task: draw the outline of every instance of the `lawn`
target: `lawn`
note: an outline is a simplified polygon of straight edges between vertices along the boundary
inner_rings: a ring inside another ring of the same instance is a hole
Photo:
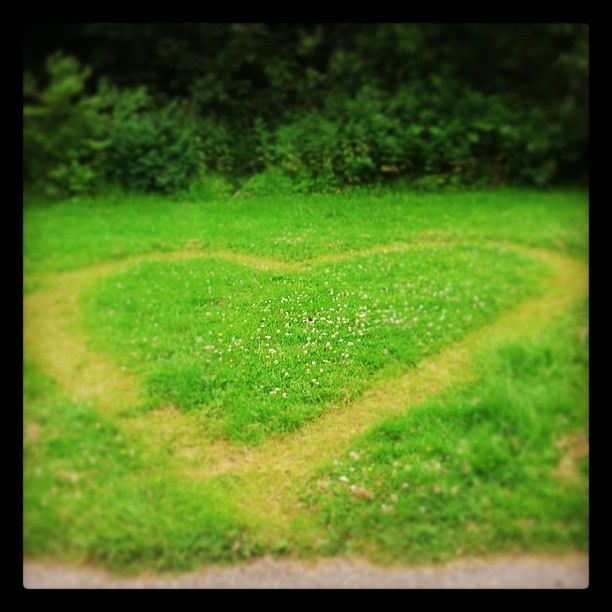
[[[359,190],[340,194],[231,197],[201,201],[115,193],[60,202],[26,202],[24,224],[24,539],[27,556],[93,561],[118,570],[183,570],[210,561],[230,562],[263,554],[306,556],[357,554],[385,562],[418,562],[512,550],[555,551],[586,549],[588,536],[588,204],[585,192],[507,190],[446,193]]]

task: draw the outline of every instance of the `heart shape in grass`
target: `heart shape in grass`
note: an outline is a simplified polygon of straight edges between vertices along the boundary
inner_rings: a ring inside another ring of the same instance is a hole
[[[140,263],[127,271],[102,279],[84,297],[86,321],[96,347],[109,352],[116,361],[141,374],[146,383],[150,406],[171,403],[184,410],[204,410],[230,439],[249,443],[263,440],[267,434],[291,431],[320,414],[328,405],[356,397],[377,377],[391,376],[410,367],[491,319],[499,312],[532,292],[540,275],[541,265],[514,252],[483,246],[459,246],[415,247],[404,252],[364,256],[317,265],[307,270],[290,273],[256,271],[238,264],[207,258],[180,261]]]

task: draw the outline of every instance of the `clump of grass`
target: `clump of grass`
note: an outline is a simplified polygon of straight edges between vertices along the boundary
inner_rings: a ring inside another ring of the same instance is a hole
[[[417,408],[405,416],[385,422],[356,442],[351,452],[320,472],[309,486],[306,496],[316,507],[322,521],[330,527],[330,552],[373,551],[382,560],[423,561],[514,549],[554,551],[587,547],[588,509],[588,349],[586,339],[586,306],[582,304],[542,337],[513,343],[480,358],[481,381],[452,391]]]

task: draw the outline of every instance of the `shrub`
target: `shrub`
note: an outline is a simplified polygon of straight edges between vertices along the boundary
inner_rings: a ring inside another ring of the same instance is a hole
[[[540,108],[531,109],[518,98],[488,95],[433,78],[429,84],[398,89],[391,97],[371,88],[364,88],[353,98],[332,98],[323,111],[313,111],[267,132],[260,128],[261,156],[264,165],[281,169],[287,175],[310,190],[322,191],[348,186],[406,181],[418,188],[432,189],[465,185],[494,186],[509,182],[543,186],[558,180],[561,160],[579,165],[580,140],[572,130],[573,140],[564,137],[563,117],[552,121]]]
[[[540,186],[585,180],[588,169],[588,27],[578,24],[525,25],[520,28],[490,25],[390,24],[302,24],[296,29],[263,24],[177,25],[169,30],[153,25],[92,25],[81,28],[31,28],[28,65],[45,84],[40,88],[30,73],[25,75],[24,161],[26,183],[42,185],[48,193],[67,194],[94,191],[107,180],[131,189],[184,193],[199,174],[223,176],[237,184],[252,176],[248,190],[276,191],[284,180],[290,190],[331,191],[347,186],[400,183],[433,188],[440,186],[519,184]],[[55,54],[42,63],[47,52],[60,46],[85,55],[97,74],[136,89],[87,88],[90,72],[75,59]],[[134,39],[144,54],[134,53],[119,67],[115,60],[117,46],[135,52]],[[48,37],[50,46],[38,45]]]
[[[206,171],[228,175],[232,174],[234,170],[234,157],[232,154],[232,147],[231,130],[225,124],[208,117],[196,121],[194,125],[194,143],[197,148]]]
[[[56,54],[48,58],[46,65],[48,80],[47,86],[41,89],[30,74],[24,77],[24,178],[29,184],[42,189],[48,196],[63,196],[93,191],[104,178],[104,169],[101,164],[101,152],[110,144],[108,119],[103,110],[104,103],[100,95],[86,95],[85,85],[90,73],[88,69],[82,68],[74,58]]]
[[[28,186],[39,187],[49,196],[63,196],[90,193],[98,190],[108,182],[115,183],[127,189],[141,191],[172,192],[187,188],[200,163],[195,136],[187,115],[174,103],[156,111],[144,88],[118,90],[102,82],[94,94],[87,94],[86,85],[90,75],[89,69],[81,67],[76,59],[56,53],[47,60],[48,83],[42,90],[29,74],[24,79],[24,177]]]
[[[128,189],[149,192],[174,192],[188,187],[190,181],[198,170],[198,155],[191,128],[182,122],[176,105],[171,105],[159,111],[148,111],[115,116],[111,134],[112,143],[107,152],[106,159],[107,172],[109,179]]]

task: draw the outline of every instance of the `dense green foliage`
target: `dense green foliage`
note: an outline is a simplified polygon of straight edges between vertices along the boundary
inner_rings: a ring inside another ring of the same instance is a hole
[[[173,192],[186,188],[197,171],[200,157],[194,143],[194,134],[173,102],[162,108],[154,108],[145,90],[141,88],[120,91],[103,80],[94,94],[87,94],[85,86],[91,70],[81,68],[76,59],[55,54],[47,60],[47,69],[50,80],[42,90],[30,76],[24,83],[26,102],[24,109],[24,153],[26,181],[43,186],[47,196],[92,193],[109,183],[137,191]]]
[[[50,79],[45,89],[38,90],[35,81],[27,74],[24,83],[24,97],[32,102],[24,106],[24,144],[25,178],[28,182],[45,184],[48,195],[59,195],[89,191],[102,179],[100,161],[102,153],[108,145],[107,121],[102,112],[102,101],[99,96],[80,96],[90,73],[89,69],[82,69],[74,58],[52,56],[46,64]]]
[[[127,188],[140,191],[174,192],[188,186],[198,167],[198,154],[192,142],[193,135],[190,130],[182,125],[176,115],[176,109],[172,106],[159,111],[151,111],[121,118],[114,123],[111,138],[113,142],[107,154],[107,166],[108,176],[111,181]]]
[[[33,25],[25,29],[25,161],[27,182],[50,185],[52,192],[78,193],[97,189],[112,180],[132,190],[183,191],[197,172],[222,174],[238,189],[245,181],[249,192],[330,190],[352,185],[400,181],[425,188],[511,183],[537,185],[585,181],[587,171],[588,31],[585,25],[567,24],[462,25],[424,24],[89,24],[57,26]],[[149,102],[118,119],[114,108],[146,86]],[[104,80],[116,89],[111,103],[100,84]],[[65,54],[48,59],[58,50]]]

